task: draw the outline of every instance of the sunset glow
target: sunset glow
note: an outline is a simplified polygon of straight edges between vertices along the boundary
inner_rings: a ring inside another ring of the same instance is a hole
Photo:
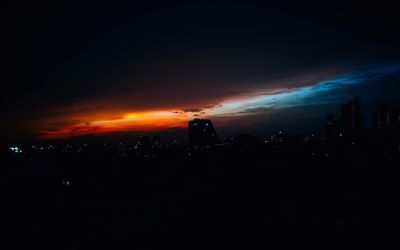
[[[369,68],[365,70],[342,75],[307,86],[289,89],[281,89],[270,94],[265,94],[249,93],[248,96],[230,97],[216,105],[203,108],[199,108],[189,109],[185,111],[179,108],[172,110],[158,110],[135,112],[120,111],[116,112],[103,113],[95,112],[58,118],[54,121],[49,121],[44,124],[49,124],[53,123],[70,124],[65,126],[57,126],[53,129],[43,129],[39,131],[40,139],[53,139],[64,138],[87,135],[97,135],[117,132],[138,131],[162,131],[174,128],[186,128],[188,121],[198,117],[205,118],[228,117],[232,118],[265,112],[267,110],[275,110],[314,105],[333,103],[341,101],[342,96],[333,94],[336,92],[345,91],[350,87],[363,84],[400,71],[400,64],[395,64]],[[268,90],[258,91],[262,93],[268,92]]]
[[[127,113],[123,117],[116,119],[102,119],[96,120],[95,118],[62,128],[54,130],[41,130],[41,138],[46,139],[53,139],[92,134],[102,134],[123,131],[146,131],[163,130],[171,128],[184,128],[187,122],[190,118],[188,114],[183,112],[169,111],[151,111],[147,112]]]

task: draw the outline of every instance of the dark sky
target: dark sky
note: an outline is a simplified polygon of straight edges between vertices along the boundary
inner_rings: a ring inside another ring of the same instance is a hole
[[[396,103],[400,77],[397,69],[386,74],[385,68],[400,64],[400,37],[398,12],[394,2],[338,1],[327,3],[295,1],[289,2],[282,1],[257,3],[246,1],[150,1],[146,4],[122,3],[115,1],[78,2],[70,1],[11,1],[2,12],[2,67],[1,116],[1,139],[8,141],[40,137],[41,131],[57,131],[79,124],[87,124],[99,120],[117,119],[126,113],[160,110],[200,110],[220,106],[228,101],[291,91],[328,80],[378,69],[383,74],[359,82],[352,88],[339,91],[335,100],[319,103],[305,98],[303,104],[283,105],[273,109],[261,107],[262,111],[237,118],[239,126],[229,122],[217,124],[223,120],[233,121],[228,117],[214,114],[217,127],[233,133],[245,130],[261,134],[279,127],[308,130],[320,128],[314,122],[322,120],[325,112],[336,112],[340,103],[355,94],[364,96],[366,107],[372,107],[378,102]]]

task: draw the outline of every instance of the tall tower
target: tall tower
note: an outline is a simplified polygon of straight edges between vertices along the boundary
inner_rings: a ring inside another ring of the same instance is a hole
[[[189,131],[189,143],[190,145],[199,146],[216,145],[215,144],[219,143],[219,139],[215,130],[210,120],[206,119],[195,119],[191,121],[190,120],[188,125]]]
[[[399,110],[391,107],[390,106],[381,104],[377,108],[374,114],[374,122],[375,128],[381,129],[396,128],[400,128],[400,114]]]
[[[346,130],[350,130],[361,129],[363,126],[363,119],[361,111],[361,105],[360,98],[358,97],[354,97],[356,98],[350,100],[346,103],[341,105],[341,122],[342,128]]]

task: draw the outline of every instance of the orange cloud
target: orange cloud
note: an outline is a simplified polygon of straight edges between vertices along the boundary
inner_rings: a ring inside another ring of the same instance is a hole
[[[41,139],[58,139],[93,134],[102,134],[120,131],[158,131],[165,130],[172,127],[178,127],[182,128],[186,127],[188,120],[192,119],[192,115],[185,112],[177,112],[173,110],[171,111],[157,111],[139,112],[127,113],[117,117],[112,114],[108,114],[109,118],[104,117],[104,114],[100,115],[93,114],[91,118],[82,119],[77,123],[56,128],[49,130],[40,130],[39,133]],[[70,117],[66,119],[72,119]]]

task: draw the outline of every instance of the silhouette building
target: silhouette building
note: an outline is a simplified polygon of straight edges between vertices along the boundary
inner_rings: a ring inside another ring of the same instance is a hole
[[[344,131],[363,129],[363,117],[361,111],[361,105],[360,98],[358,97],[354,97],[356,98],[350,100],[346,103],[341,105],[341,126]]]
[[[219,139],[215,130],[210,120],[206,119],[195,119],[191,121],[190,120],[188,125],[189,129],[189,141],[190,145],[199,146],[214,145],[218,143],[219,143]]]
[[[374,114],[374,122],[375,128],[380,129],[389,129],[400,128],[400,110],[392,108],[386,105],[385,105],[380,104],[377,108]]]

